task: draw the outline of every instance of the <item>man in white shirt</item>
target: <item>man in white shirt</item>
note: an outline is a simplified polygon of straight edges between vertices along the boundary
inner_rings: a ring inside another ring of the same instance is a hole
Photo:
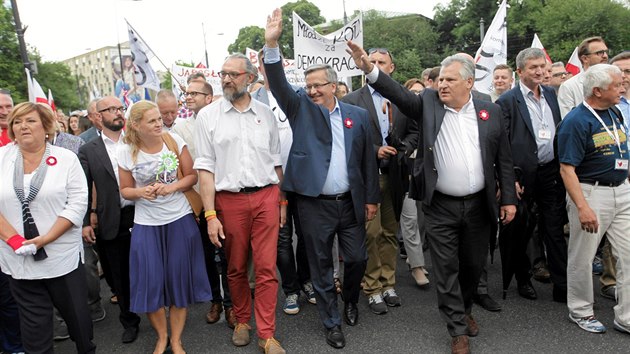
[[[608,59],[608,48],[602,37],[589,37],[581,42],[578,48],[578,55],[584,69],[578,74],[564,82],[560,87],[558,91],[558,102],[560,106],[561,116],[563,118],[575,107],[582,103],[584,98],[583,89],[583,74],[591,66],[602,63],[607,63]]]
[[[255,76],[255,70],[250,61],[243,54],[235,54],[228,57],[220,73],[224,99],[200,110],[195,131],[195,141],[197,153],[194,168],[199,171],[200,190],[208,223],[208,233],[213,244],[219,248],[223,246],[219,238],[223,239],[228,263],[227,274],[237,323],[231,340],[235,346],[244,346],[250,343],[251,297],[247,271],[247,265],[250,249],[256,276],[254,304],[259,347],[267,353],[286,353],[275,337],[275,310],[277,298],[278,282],[276,275],[276,261],[279,226],[284,225],[287,201],[278,186],[282,178],[282,162],[280,156],[280,142],[275,116],[268,106],[251,98],[246,88]]]
[[[157,93],[155,101],[163,120],[163,131],[170,131],[178,123],[185,121],[185,119],[177,118],[178,112],[178,104],[177,99],[172,91],[168,89],[162,89]]]
[[[93,139],[79,149],[79,158],[87,179],[89,193],[88,200],[89,209],[85,215],[82,234],[85,242],[90,243],[98,242],[99,255],[106,258],[117,295],[120,312],[119,319],[124,329],[122,336],[122,343],[132,343],[137,337],[140,319],[137,314],[129,311],[129,295],[130,291],[129,278],[129,254],[131,238],[130,230],[133,226],[134,212],[134,203],[125,199],[120,196],[117,151],[122,144],[122,129],[125,124],[124,114],[125,110],[120,100],[116,97],[108,96],[98,101],[95,106],[98,121],[102,124],[102,131],[101,136]],[[92,209],[93,189],[97,195],[96,209]],[[94,229],[98,224],[98,230]]]

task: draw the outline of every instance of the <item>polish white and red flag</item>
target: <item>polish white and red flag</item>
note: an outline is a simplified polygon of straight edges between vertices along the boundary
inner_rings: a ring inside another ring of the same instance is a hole
[[[48,93],[48,103],[50,107],[51,107],[54,112],[56,112],[56,107],[54,102],[54,98],[53,98],[51,90],[49,88]]]
[[[545,54],[546,61],[549,63],[553,63],[547,52],[542,44],[542,43],[536,33],[535,33],[531,47],[541,49]]]
[[[30,70],[28,69],[24,69],[26,70],[29,101],[35,103],[42,103],[50,105],[48,101],[48,97],[47,97],[39,83],[35,79],[31,77]]]
[[[581,62],[579,59],[578,52],[578,47],[576,47],[573,52],[570,58],[565,67],[566,71],[571,73],[574,76],[581,72],[583,69]]]

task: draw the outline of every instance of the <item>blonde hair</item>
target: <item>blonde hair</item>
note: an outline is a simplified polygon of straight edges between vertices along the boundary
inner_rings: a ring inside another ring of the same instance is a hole
[[[146,112],[152,109],[158,109],[157,105],[150,101],[143,100],[135,103],[131,106],[126,127],[125,135],[122,141],[131,146],[132,160],[135,164],[137,157],[142,142],[136,127],[142,120]]]
[[[41,103],[24,102],[15,106],[8,116],[8,132],[9,138],[13,141],[15,141],[15,135],[13,129],[13,124],[16,118],[20,118],[30,113],[35,112],[39,115],[41,122],[48,139],[52,139],[56,135],[57,126],[56,115],[49,106]]]

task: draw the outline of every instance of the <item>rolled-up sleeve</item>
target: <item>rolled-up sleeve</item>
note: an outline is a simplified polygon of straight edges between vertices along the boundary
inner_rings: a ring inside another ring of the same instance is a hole
[[[201,110],[196,120],[194,139],[197,156],[195,160],[193,168],[197,170],[205,170],[214,173],[215,171],[216,157],[213,142],[214,128],[216,120],[207,110]]]

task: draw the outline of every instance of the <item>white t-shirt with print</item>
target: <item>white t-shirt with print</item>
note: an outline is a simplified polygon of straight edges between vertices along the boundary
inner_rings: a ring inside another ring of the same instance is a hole
[[[131,146],[126,144],[118,149],[118,163],[121,168],[131,172],[134,179],[136,188],[143,187],[156,182],[168,184],[177,181],[177,170],[168,158],[172,153],[165,143],[159,153],[152,154],[146,153],[140,150],[137,156],[137,161],[133,163],[131,152]],[[136,200],[134,222],[141,225],[155,226],[164,225],[174,221],[192,212],[190,205],[183,193],[179,191],[165,196],[159,196],[154,200],[147,200],[143,198]],[[186,144],[182,138],[175,134],[169,133],[177,143],[178,149],[180,154]]]

